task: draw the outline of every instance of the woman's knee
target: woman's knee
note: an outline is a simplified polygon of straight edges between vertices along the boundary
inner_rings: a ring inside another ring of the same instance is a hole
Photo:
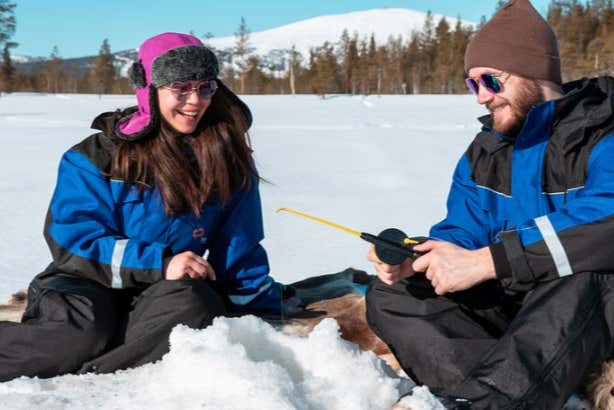
[[[10,333],[14,340],[14,345],[32,346],[37,345],[36,350],[28,352],[28,359],[24,358],[23,368],[27,369],[28,375],[36,375],[42,377],[50,377],[75,371],[86,361],[103,353],[115,333],[115,323],[110,317],[100,317],[100,313],[94,307],[92,301],[81,295],[68,294],[53,290],[46,289],[42,291],[29,307],[30,317]],[[15,358],[16,362],[22,359]]]
[[[187,286],[188,290],[186,297],[187,298],[186,303],[199,310],[206,310],[212,316],[219,316],[226,313],[225,303],[220,294],[216,291],[204,280],[187,280],[185,285]]]
[[[176,315],[184,317],[188,320],[193,317],[197,320],[204,317],[211,319],[226,314],[226,307],[223,299],[205,280],[191,279],[181,279],[183,280],[162,281],[156,284],[152,292],[146,296],[149,300],[155,300],[157,305],[164,304],[170,307],[174,310]]]
[[[388,300],[391,298],[390,287],[379,280],[374,280],[369,286],[365,296],[367,321],[371,328],[375,329],[379,328],[378,324],[382,319],[381,313],[383,312],[382,305],[386,305],[390,302]]]

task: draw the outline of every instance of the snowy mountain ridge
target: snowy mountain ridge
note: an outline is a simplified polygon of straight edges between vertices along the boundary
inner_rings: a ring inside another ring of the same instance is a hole
[[[282,75],[287,71],[287,63],[293,46],[298,53],[298,62],[305,66],[308,60],[310,49],[320,47],[326,42],[333,44],[338,43],[345,29],[351,38],[356,32],[360,40],[368,39],[373,33],[376,45],[384,45],[390,37],[408,39],[413,31],[420,32],[426,20],[427,13],[401,8],[384,8],[315,17],[264,31],[255,32],[250,34],[248,47],[250,54],[258,56],[261,64],[270,73]],[[220,57],[225,61],[231,53],[236,43],[235,36],[206,39],[206,44],[216,49]],[[437,24],[444,15],[433,14],[433,25]],[[456,23],[458,19],[445,16],[452,28]],[[461,20],[463,26],[475,25],[473,23]]]
[[[345,29],[351,37],[354,33],[358,33],[360,39],[369,37],[373,32],[377,45],[384,44],[390,36],[396,37],[400,35],[405,39],[409,38],[412,31],[421,31],[425,22],[427,13],[409,9],[399,8],[383,8],[339,14],[319,16],[267,30],[256,32],[250,34],[250,45],[256,55],[265,55],[275,50],[289,50],[294,46],[304,57],[308,56],[310,48],[321,46],[324,42],[337,43]],[[207,44],[219,50],[225,50],[234,47],[236,41],[234,35],[225,37],[215,37],[208,40]],[[439,14],[433,14],[433,21],[435,25],[444,16]],[[452,28],[458,19],[445,16]],[[461,19],[461,23],[465,26],[475,24]]]

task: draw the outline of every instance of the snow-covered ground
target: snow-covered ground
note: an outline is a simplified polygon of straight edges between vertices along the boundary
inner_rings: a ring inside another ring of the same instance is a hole
[[[376,233],[388,227],[398,227],[410,234],[426,234],[429,226],[445,215],[445,199],[455,163],[479,128],[475,117],[484,113],[471,96],[333,96],[323,100],[314,96],[245,96],[255,118],[251,135],[261,176],[270,182],[261,185],[266,233],[265,246],[268,251],[274,278],[286,284],[308,276],[339,271],[349,266],[370,270],[365,259],[368,245],[357,238],[289,214],[274,214],[277,207],[287,207],[309,212],[361,231]],[[64,376],[48,380],[20,379],[0,385],[0,408],[91,409],[147,408],[152,409],[386,409],[409,384],[389,374],[374,355],[357,351],[356,347],[338,338],[334,321],[325,321],[307,338],[281,334],[253,317],[217,320],[211,327],[200,332],[178,327],[171,337],[171,351],[161,362],[113,375]],[[13,291],[26,287],[30,279],[51,260],[42,236],[43,220],[56,177],[57,163],[63,152],[92,132],[88,126],[97,113],[133,104],[133,97],[116,96],[15,94],[0,97],[0,301],[5,300]]]

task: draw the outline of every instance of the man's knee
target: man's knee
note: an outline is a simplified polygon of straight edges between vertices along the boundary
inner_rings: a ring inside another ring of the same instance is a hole
[[[411,297],[404,292],[404,287],[400,284],[388,285],[376,278],[369,286],[365,295],[366,305],[366,313],[367,321],[370,327],[377,332],[380,327],[384,326],[387,321],[385,313],[388,307],[397,303],[401,299],[407,303]]]
[[[376,321],[378,316],[377,314],[379,311],[379,306],[381,299],[386,297],[384,293],[380,290],[380,285],[387,286],[377,278],[369,286],[366,293],[365,298],[367,313],[367,320],[370,326],[373,326],[372,322]]]

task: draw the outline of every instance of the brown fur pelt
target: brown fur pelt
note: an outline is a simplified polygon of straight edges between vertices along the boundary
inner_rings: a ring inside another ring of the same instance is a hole
[[[6,304],[0,305],[0,321],[7,321],[20,322],[24,311],[26,307],[27,299],[27,294],[25,290],[21,290],[11,296]]]
[[[614,409],[614,361],[608,361],[603,364],[600,374],[589,384],[588,393],[594,407],[594,410],[610,410]]]
[[[294,318],[282,327],[283,331],[289,333],[307,334],[320,322],[327,317],[336,319],[340,328],[341,337],[358,345],[361,349],[371,351],[387,362],[396,372],[400,371],[400,365],[385,343],[375,335],[367,323],[365,298],[358,295],[348,294],[343,296],[311,303],[305,308],[309,312],[320,313],[312,317]]]

